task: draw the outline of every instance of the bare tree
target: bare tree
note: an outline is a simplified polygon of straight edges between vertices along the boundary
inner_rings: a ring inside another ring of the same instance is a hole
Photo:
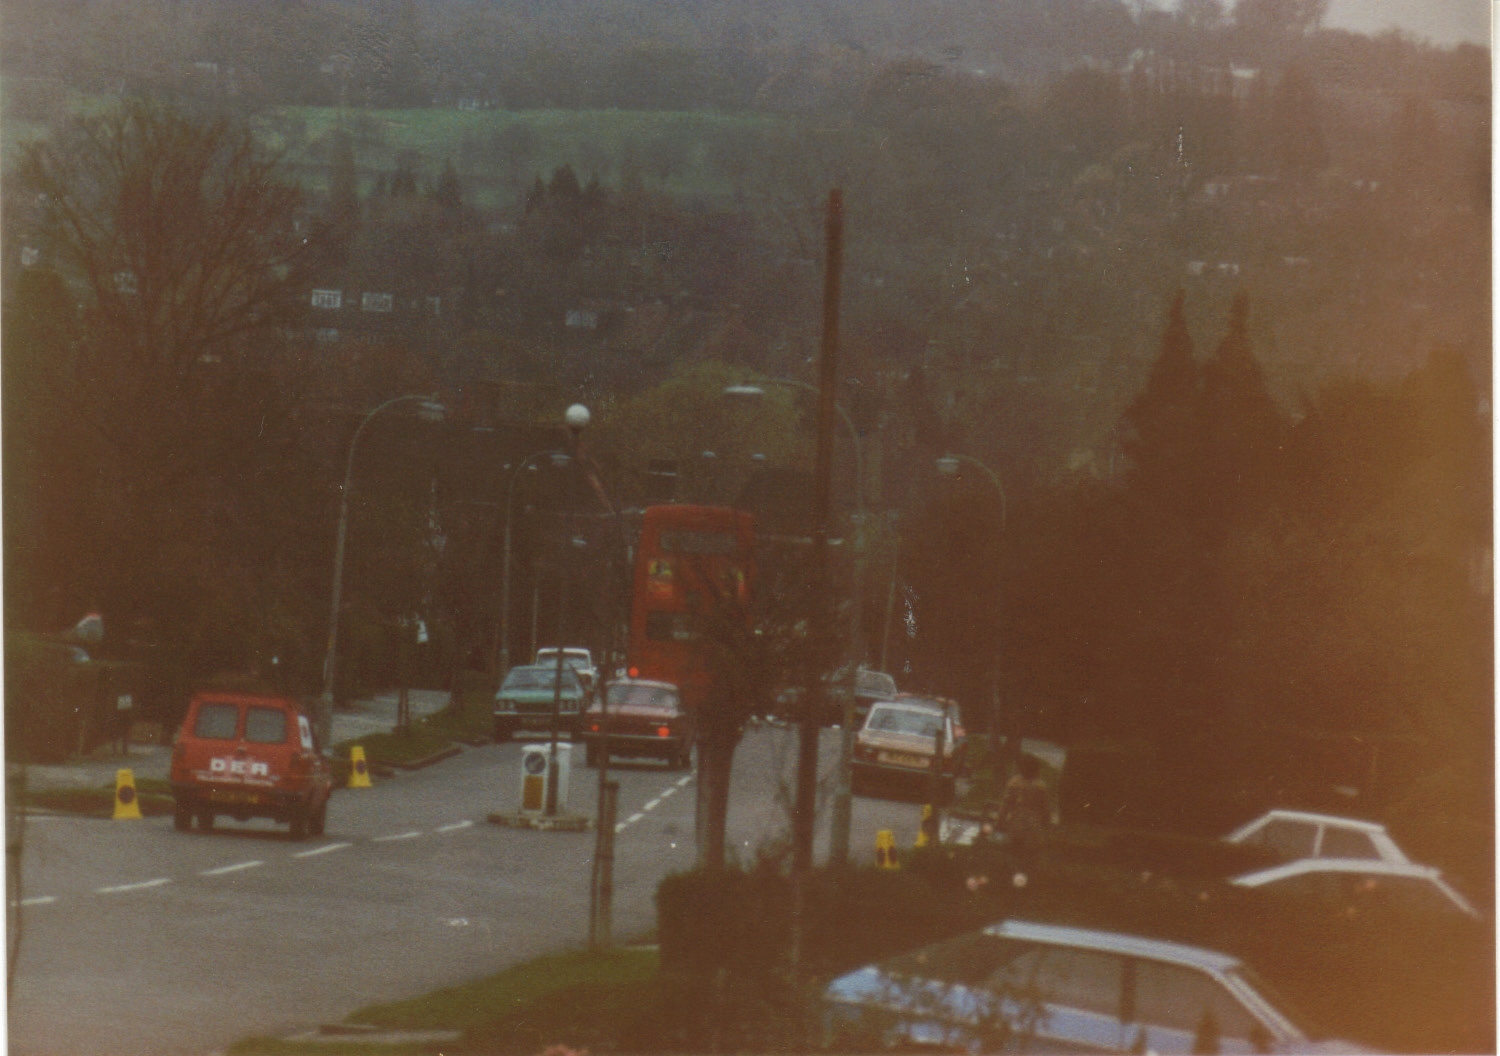
[[[146,605],[132,587],[158,588],[168,565],[181,574],[194,562],[207,578],[218,565],[200,544],[217,532],[270,534],[264,491],[286,506],[283,472],[300,368],[285,346],[285,328],[301,287],[306,243],[297,230],[300,190],[280,179],[278,159],[268,156],[249,129],[224,119],[200,120],[156,103],[132,100],[109,112],[73,119],[51,138],[26,144],[14,183],[24,196],[20,225],[47,265],[60,273],[79,308],[79,327],[48,395],[51,413],[69,429],[95,437],[90,450],[94,538],[82,545],[110,581],[89,586]]]

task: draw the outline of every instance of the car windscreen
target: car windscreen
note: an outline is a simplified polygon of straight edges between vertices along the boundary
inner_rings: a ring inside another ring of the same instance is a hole
[[[237,705],[226,703],[205,703],[200,706],[193,728],[194,736],[207,739],[234,739],[237,732],[239,709]]]
[[[520,690],[552,689],[557,681],[557,671],[555,667],[536,666],[513,669],[507,676],[503,685],[503,691]],[[562,670],[562,687],[564,691],[575,691],[580,688],[575,672],[570,668],[565,666]]]
[[[889,960],[879,966],[885,974],[897,979],[926,979],[972,986],[984,984],[1029,948],[1029,944],[981,932],[934,944]]]
[[[252,706],[246,711],[245,740],[252,743],[271,744],[281,744],[287,739],[288,719],[286,711],[281,708]]]
[[[928,737],[936,737],[943,721],[940,714],[904,708],[877,708],[870,712],[865,729],[872,731],[914,735]]]

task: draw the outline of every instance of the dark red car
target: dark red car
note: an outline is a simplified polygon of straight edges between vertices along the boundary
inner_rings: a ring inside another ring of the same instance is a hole
[[[603,756],[660,757],[673,769],[687,769],[691,764],[691,755],[696,736],[696,725],[692,711],[683,705],[677,687],[671,683],[647,680],[618,680],[607,684],[602,694],[585,715],[584,734],[587,765],[596,767]]]

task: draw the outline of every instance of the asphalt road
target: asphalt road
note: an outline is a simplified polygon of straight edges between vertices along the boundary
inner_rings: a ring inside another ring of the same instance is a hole
[[[519,807],[521,746],[514,744],[470,749],[440,764],[333,796],[325,837],[296,844],[270,823],[222,821],[215,834],[177,833],[167,817],[117,822],[57,816],[31,817],[25,826],[22,883],[9,897],[22,901],[20,954],[8,1011],[10,1050],[16,1056],[202,1056],[252,1034],[284,1035],[342,1019],[364,1005],[412,996],[495,972],[540,954],[585,943],[594,834],[519,830],[488,823],[487,815]],[[611,766],[619,788],[613,933],[626,940],[654,927],[654,890],[661,877],[694,864],[695,782],[693,776],[646,761]],[[789,729],[750,730],[737,755],[730,824],[731,848],[745,861],[788,834],[796,737]],[[916,838],[919,806],[856,798],[852,845],[856,858],[871,856],[877,829],[892,828],[902,846]],[[826,827],[839,735],[826,731],[821,745],[820,850],[826,850]],[[597,773],[579,765],[573,770],[567,811],[593,815],[597,793]]]

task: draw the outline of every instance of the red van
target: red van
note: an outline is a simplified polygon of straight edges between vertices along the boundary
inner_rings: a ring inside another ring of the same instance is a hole
[[[295,701],[279,697],[229,692],[203,692],[193,697],[174,745],[170,778],[175,803],[174,824],[179,831],[189,830],[195,817],[201,830],[211,831],[217,816],[226,815],[242,822],[259,816],[288,824],[293,840],[323,833],[332,783],[331,766],[318,747],[310,720]]]

